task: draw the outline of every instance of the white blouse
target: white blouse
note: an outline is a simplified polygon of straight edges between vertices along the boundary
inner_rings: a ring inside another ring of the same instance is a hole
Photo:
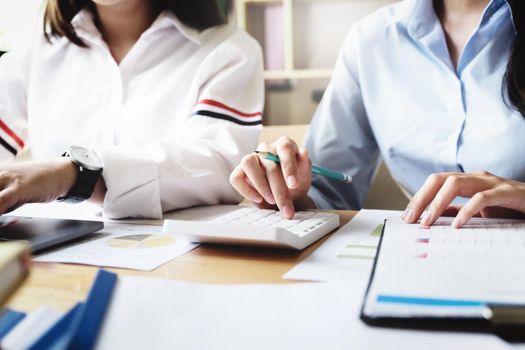
[[[110,217],[137,217],[160,218],[165,211],[197,205],[239,201],[240,197],[229,184],[229,173],[245,154],[255,149],[260,131],[263,102],[262,56],[259,45],[244,32],[229,25],[218,26],[199,32],[183,24],[170,12],[163,12],[142,36],[118,66],[94,23],[90,12],[83,10],[71,22],[80,38],[88,44],[89,48],[78,47],[64,38],[55,39],[51,45],[41,35],[30,50],[5,54],[0,60],[0,156],[5,160],[14,158],[24,147],[29,147],[34,159],[52,159],[60,156],[70,144],[96,149],[104,161],[103,175],[107,188],[103,212]]]

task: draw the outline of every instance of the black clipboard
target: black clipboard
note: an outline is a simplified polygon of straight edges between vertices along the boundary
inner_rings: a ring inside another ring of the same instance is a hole
[[[410,329],[461,332],[491,333],[499,336],[505,340],[511,342],[525,342],[525,307],[510,305],[506,306],[498,305],[487,305],[487,309],[484,313],[483,317],[437,317],[433,316],[423,317],[406,317],[380,316],[367,315],[365,311],[369,293],[374,279],[378,257],[380,256],[383,239],[388,221],[385,219],[372,269],[360,313],[360,319],[368,325],[378,327]]]

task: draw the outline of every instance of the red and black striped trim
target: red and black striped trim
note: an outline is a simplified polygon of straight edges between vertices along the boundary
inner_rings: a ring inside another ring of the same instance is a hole
[[[17,155],[18,151],[7,142],[0,136],[0,143],[4,148],[15,156]]]
[[[195,112],[194,111],[193,115],[198,115],[205,116],[218,119],[226,120],[240,125],[249,126],[259,125],[263,123],[261,119],[253,121],[244,121],[225,114],[214,112],[206,110],[199,110]]]
[[[23,148],[25,145],[24,141],[12,130],[0,119],[0,129],[4,134],[8,136],[8,140],[0,135],[0,143],[5,149],[11,153],[16,156],[19,150]],[[16,146],[18,146],[18,150]]]
[[[228,111],[238,115],[242,117],[261,117],[262,113],[261,112],[247,113],[242,112],[236,109],[230,107],[220,102],[213,100],[209,99],[199,100],[198,104],[202,104],[209,105],[227,110]]]
[[[192,114],[193,115],[199,115],[229,121],[240,125],[249,126],[262,125],[262,113],[260,112],[248,113],[240,111],[215,100],[203,99],[198,102],[196,108]]]

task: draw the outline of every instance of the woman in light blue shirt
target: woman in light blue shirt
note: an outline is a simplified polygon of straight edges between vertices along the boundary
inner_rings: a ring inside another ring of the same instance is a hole
[[[431,224],[457,195],[472,196],[477,192],[460,192],[457,179],[461,177],[468,184],[493,175],[471,173],[481,169],[504,178],[525,181],[525,105],[522,91],[525,87],[524,59],[525,11],[523,0],[408,0],[381,9],[355,25],[344,43],[330,83],[312,122],[306,143],[306,150],[301,150],[289,138],[282,138],[272,145],[261,145],[259,149],[273,151],[281,157],[281,167],[253,155],[247,155],[231,175],[231,184],[248,199],[260,205],[277,205],[288,219],[294,216],[294,207],[309,208],[360,209],[381,156],[394,178],[412,195],[425,184],[410,203],[404,216],[407,222],[415,222],[429,205],[423,221]],[[353,176],[353,182],[348,184],[310,175],[310,158],[312,163]],[[464,211],[456,223],[459,227],[469,217]],[[495,177],[513,187],[523,184]]]

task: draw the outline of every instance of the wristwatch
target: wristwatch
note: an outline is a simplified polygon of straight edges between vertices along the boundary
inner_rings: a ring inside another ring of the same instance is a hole
[[[82,147],[70,146],[67,151],[61,156],[65,157],[69,157],[74,165],[78,166],[78,175],[75,183],[66,195],[57,199],[57,201],[60,201],[72,203],[79,203],[89,198],[92,194],[94,192],[95,186],[102,173],[103,165],[101,158],[94,151]]]

